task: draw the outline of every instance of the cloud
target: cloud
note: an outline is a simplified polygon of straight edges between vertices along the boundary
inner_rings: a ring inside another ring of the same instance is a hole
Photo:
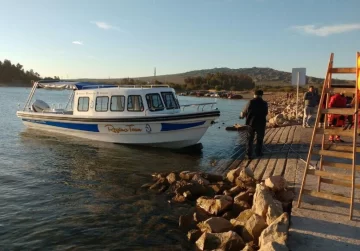
[[[79,45],[83,45],[83,42],[81,41],[73,41],[72,44]]]
[[[352,31],[356,30],[360,30],[360,23],[356,23],[354,24],[343,24],[327,26],[316,27],[315,25],[311,25],[295,26],[291,27],[292,29],[309,34],[323,37],[335,34],[343,33]]]
[[[109,24],[105,22],[99,21],[93,21],[89,23],[95,24],[98,28],[108,30],[113,30],[122,31],[122,32],[124,31],[119,28],[115,26]]]

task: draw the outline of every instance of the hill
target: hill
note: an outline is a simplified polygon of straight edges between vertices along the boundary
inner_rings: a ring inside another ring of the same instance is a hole
[[[185,78],[190,77],[195,77],[199,76],[204,77],[208,74],[214,74],[218,72],[222,73],[231,74],[242,74],[250,76],[254,80],[257,85],[273,85],[271,86],[280,85],[290,85],[292,76],[290,72],[281,71],[270,68],[265,68],[253,67],[251,68],[240,68],[236,69],[226,68],[217,68],[200,70],[196,70],[178,74],[156,76],[156,80],[163,82],[168,82],[172,83],[183,84]],[[307,79],[308,84],[315,85],[321,85],[325,79],[308,76]],[[144,81],[153,81],[155,77],[142,77],[137,79]],[[347,80],[334,80],[338,83],[345,83],[350,82]]]

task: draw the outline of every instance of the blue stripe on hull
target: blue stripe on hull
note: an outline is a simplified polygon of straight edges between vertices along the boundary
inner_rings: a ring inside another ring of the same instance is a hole
[[[199,126],[205,124],[206,121],[200,121],[202,122],[188,123],[161,123],[161,131],[169,131],[185,129],[194,127]]]
[[[94,132],[99,132],[98,125],[96,124],[86,124],[74,123],[58,122],[50,121],[38,120],[22,119],[23,121],[41,124],[57,127],[59,127],[69,129]]]

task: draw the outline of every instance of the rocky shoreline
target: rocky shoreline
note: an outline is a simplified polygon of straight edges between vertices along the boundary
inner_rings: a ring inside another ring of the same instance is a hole
[[[154,174],[154,183],[145,184],[141,187],[166,194],[169,203],[174,204],[186,203],[191,205],[192,209],[186,214],[179,217],[179,227],[186,233],[189,241],[195,244],[197,250],[222,250],[226,251],[241,250],[249,251],[254,250],[268,251],[275,250],[288,250],[286,244],[291,214],[292,202],[294,198],[294,192],[287,187],[286,180],[281,176],[273,176],[263,181],[254,180],[254,175],[250,168],[238,168],[229,171],[225,176],[201,172],[192,172],[188,171]]]

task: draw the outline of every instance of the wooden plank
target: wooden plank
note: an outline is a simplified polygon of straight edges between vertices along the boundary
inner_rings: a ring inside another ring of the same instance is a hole
[[[352,176],[351,175],[347,175],[338,173],[324,171],[316,170],[308,170],[307,174],[314,175],[324,177],[328,177],[340,179],[345,180],[349,180],[349,182],[352,178]]]
[[[330,68],[330,72],[332,73],[341,74],[352,73],[356,73],[356,67],[344,67],[340,68]]]
[[[294,186],[296,182],[295,177],[296,179],[296,172],[298,163],[298,159],[296,154],[294,153],[289,153],[285,166],[284,177],[288,182],[291,185],[289,186]]]
[[[352,164],[341,163],[326,161],[324,161],[323,164],[325,166],[337,168],[343,169],[352,170]],[[359,171],[360,171],[360,165],[356,165],[356,170]]]
[[[333,194],[324,192],[318,192],[313,190],[303,189],[303,193],[314,197],[331,200],[344,203],[350,204],[351,201],[350,198],[343,196]]]
[[[351,159],[353,158],[353,154],[352,153],[336,151],[324,150],[313,150],[312,153],[314,154],[328,156],[338,158],[342,158]]]
[[[327,129],[321,128],[316,128],[316,133],[320,134],[331,135],[337,135],[347,137],[352,137],[353,135],[353,130],[349,130],[349,129],[344,130],[344,128],[340,127],[336,127],[332,128],[325,128]]]
[[[270,159],[266,167],[266,169],[263,175],[262,180],[263,180],[271,176],[272,176],[273,170],[276,164],[277,160],[277,159],[278,158],[274,157]]]
[[[282,153],[284,154],[280,154],[276,163],[275,170],[274,168],[273,176],[282,175],[284,171],[285,166],[287,158],[286,153]]]
[[[353,150],[353,146],[351,145],[345,145],[329,144],[325,144],[324,147],[324,149],[329,150],[339,151],[348,152],[352,152]],[[356,152],[360,152],[360,148],[359,145],[356,149]]]
[[[355,113],[355,109],[353,108],[329,108],[325,109],[321,109],[321,113],[326,114],[332,114],[349,115],[354,115]]]
[[[340,93],[349,94],[355,94],[356,89],[354,88],[356,87],[349,88],[343,87],[345,88],[337,87],[331,87],[326,89],[326,92],[332,94]]]
[[[331,184],[334,185],[346,187],[350,187],[353,185],[349,182],[336,180],[324,178],[321,178],[321,183]],[[360,189],[360,184],[356,184],[358,185],[355,185],[355,188]]]

